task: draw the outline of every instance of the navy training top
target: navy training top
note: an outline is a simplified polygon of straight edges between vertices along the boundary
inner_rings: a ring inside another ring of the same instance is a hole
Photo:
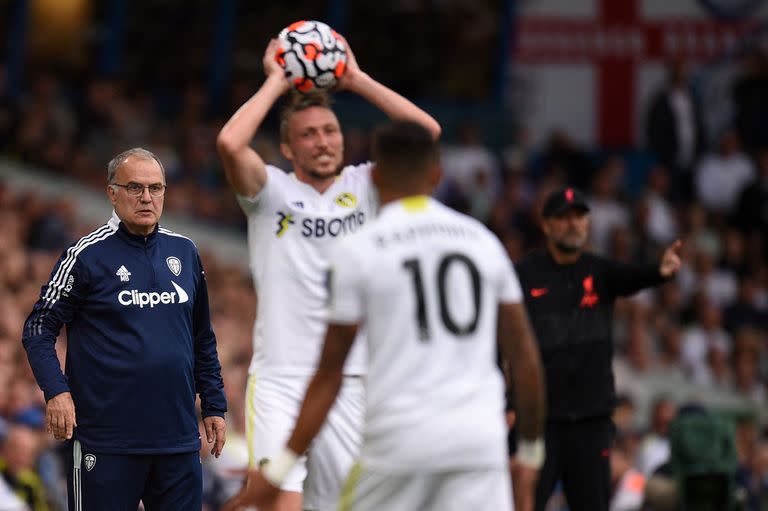
[[[108,223],[77,241],[63,252],[24,326],[23,343],[36,379],[47,400],[63,392],[70,391],[75,405],[77,425],[73,436],[92,452],[144,454],[190,452],[201,448],[195,406],[195,394],[200,393],[202,416],[225,416],[226,404],[214,333],[211,327],[206,279],[197,249],[191,240],[159,226],[148,237],[130,234],[114,213]],[[62,373],[55,349],[56,338],[64,324],[67,328],[66,376]]]

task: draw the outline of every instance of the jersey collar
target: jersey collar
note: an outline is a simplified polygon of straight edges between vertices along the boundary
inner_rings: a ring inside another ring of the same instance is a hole
[[[380,215],[386,211],[396,208],[402,208],[405,212],[412,213],[418,213],[427,210],[433,199],[427,195],[413,195],[392,201],[382,206],[380,210]]]
[[[133,234],[129,232],[121,220],[118,227],[118,232],[121,238],[133,244],[136,244],[142,246],[147,246],[154,243],[156,239],[159,227],[159,224],[156,224],[154,230],[146,236]]]

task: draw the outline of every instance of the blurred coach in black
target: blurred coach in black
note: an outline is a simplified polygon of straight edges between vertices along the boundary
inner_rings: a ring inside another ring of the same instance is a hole
[[[526,304],[539,344],[546,375],[548,407],[548,422],[545,435],[546,459],[540,473],[536,496],[536,511],[542,511],[558,480],[562,480],[570,511],[608,511],[611,493],[609,457],[614,431],[611,418],[615,396],[612,369],[613,344],[612,339],[613,306],[617,297],[630,295],[644,288],[660,284],[675,274],[681,265],[679,254],[681,242],[677,241],[665,251],[659,263],[643,265],[622,264],[584,251],[589,231],[589,208],[582,193],[572,187],[553,192],[545,201],[542,211],[542,228],[546,238],[546,249],[529,254],[516,268],[522,285]]]

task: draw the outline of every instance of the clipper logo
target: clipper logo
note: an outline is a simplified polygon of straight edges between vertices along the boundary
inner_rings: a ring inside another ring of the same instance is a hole
[[[188,294],[178,285],[174,281],[170,281],[177,292],[141,292],[137,290],[123,290],[118,295],[118,300],[120,304],[125,306],[136,305],[143,309],[147,305],[150,309],[161,304],[181,304],[186,303],[189,299]]]
[[[356,196],[351,193],[347,192],[343,192],[336,197],[334,201],[337,205],[348,208],[354,208],[357,204],[357,200]]]
[[[84,465],[86,469],[86,470],[90,472],[94,467],[96,462],[96,456],[92,454],[86,454],[83,459]]]
[[[119,269],[117,270],[116,275],[121,278],[120,279],[121,282],[127,282],[131,279],[128,278],[132,275],[131,274],[126,268],[124,265],[121,265]]]
[[[179,276],[181,272],[181,264],[178,258],[174,256],[169,256],[166,260],[169,270],[176,276]]]
[[[291,224],[292,226],[295,222],[292,214],[285,214],[279,211],[276,213],[279,217],[277,222],[278,228],[275,233],[277,237],[283,236],[288,229]]]

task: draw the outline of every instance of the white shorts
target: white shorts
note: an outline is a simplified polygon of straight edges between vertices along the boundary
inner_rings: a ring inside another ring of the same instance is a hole
[[[339,395],[329,414],[326,422],[306,453],[301,456],[298,463],[285,479],[281,490],[303,493],[303,509],[322,511],[335,509],[343,485],[360,451],[365,400],[363,377],[345,375]],[[249,466],[255,468],[278,453],[284,446],[294,428],[310,377],[260,376],[251,373],[248,379],[246,399],[246,433],[249,452]]]
[[[432,473],[390,474],[366,469],[358,463],[352,470],[346,484],[338,507],[338,511],[465,511],[470,509],[474,511],[504,511],[513,510],[511,482],[509,472],[506,468],[492,469],[472,469]]]

